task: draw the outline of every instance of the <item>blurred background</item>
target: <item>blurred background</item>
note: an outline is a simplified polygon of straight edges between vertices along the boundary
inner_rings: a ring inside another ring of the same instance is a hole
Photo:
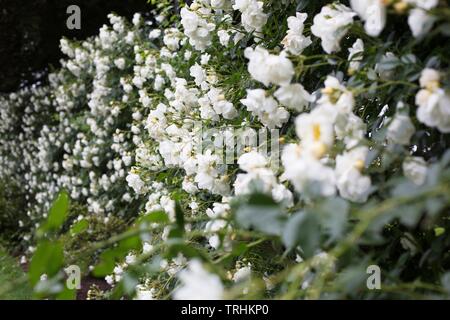
[[[98,29],[108,21],[107,14],[113,12],[130,19],[135,12],[148,13],[151,7],[146,0],[0,0],[0,93],[6,93],[15,91],[20,87],[41,81],[49,69],[57,68],[62,55],[59,49],[59,40],[64,36],[81,40],[98,33]],[[73,4],[78,5],[81,10],[81,30],[69,30],[66,26],[66,21],[69,16],[66,12],[67,7]]]

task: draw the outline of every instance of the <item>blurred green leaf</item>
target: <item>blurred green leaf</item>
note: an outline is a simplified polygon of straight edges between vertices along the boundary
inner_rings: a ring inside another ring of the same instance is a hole
[[[236,212],[236,220],[238,224],[247,229],[254,229],[270,235],[281,235],[287,217],[282,213],[281,208],[271,199],[273,198],[260,194],[255,194],[250,197],[247,203],[239,207]]]
[[[314,210],[319,217],[320,221],[320,225],[324,228],[325,232],[330,236],[330,240],[336,240],[342,237],[345,230],[347,226],[348,222],[349,205],[347,201],[341,198],[330,198],[332,199],[327,199],[320,203],[316,210]]]
[[[49,231],[55,231],[59,229],[65,221],[67,217],[69,205],[69,197],[66,191],[61,191],[53,203],[50,209],[49,214],[47,220],[44,224],[42,229],[44,232]]]
[[[71,227],[70,232],[71,235],[74,236],[83,232],[88,229],[89,226],[89,222],[85,219],[81,219],[83,220],[78,221]]]
[[[300,211],[289,218],[283,231],[282,238],[284,244],[288,249],[292,249],[299,245],[302,249],[305,257],[311,257],[319,247],[320,241],[320,232],[319,223],[317,215],[309,211]]]
[[[56,296],[56,300],[75,300],[76,298],[76,289],[70,289],[66,286],[64,286],[64,289]]]
[[[366,272],[367,264],[362,261],[362,263],[358,265],[352,265],[341,271],[337,277],[336,281],[336,285],[343,293],[347,294],[351,294],[362,289],[367,289],[366,284],[367,279],[369,275]]]
[[[53,276],[60,271],[63,265],[64,258],[62,245],[58,242],[42,241],[38,246],[33,256],[30,264],[29,273],[29,277],[31,282],[33,286],[40,280],[41,275],[46,274],[49,278]]]
[[[162,211],[155,211],[141,217],[137,220],[137,224],[150,223],[158,223],[165,224],[170,222],[168,217],[166,213]]]
[[[450,295],[450,272],[447,272],[442,276],[441,281],[442,285],[449,295]]]

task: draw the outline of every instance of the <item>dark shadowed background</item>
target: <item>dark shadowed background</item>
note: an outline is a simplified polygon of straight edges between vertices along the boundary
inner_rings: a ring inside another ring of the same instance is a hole
[[[20,87],[38,81],[45,74],[48,67],[58,67],[59,61],[62,55],[59,49],[59,40],[64,36],[71,38],[84,39],[98,33],[98,29],[108,21],[107,14],[113,12],[130,19],[135,12],[149,13],[151,6],[146,0],[0,0],[0,92],[11,92],[16,90]],[[81,30],[67,30],[66,21],[69,16],[66,12],[67,6],[77,4],[81,9]]]

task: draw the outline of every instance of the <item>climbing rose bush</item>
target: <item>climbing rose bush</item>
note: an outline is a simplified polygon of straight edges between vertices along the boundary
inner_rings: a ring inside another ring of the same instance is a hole
[[[86,207],[85,213],[71,218],[68,228],[85,220],[91,229],[93,216],[107,224],[114,216],[130,220],[130,231],[103,243],[88,270],[111,285],[111,291],[95,293],[102,298],[173,299],[272,298],[295,299],[447,297],[449,293],[448,216],[450,197],[449,143],[450,121],[449,23],[450,11],[447,1],[318,1],[196,0],[175,12],[169,4],[159,3],[154,22],[135,14],[132,23],[110,14],[110,25],[101,28],[98,36],[79,43],[61,39],[61,49],[67,57],[45,86],[28,88],[1,98],[0,149],[0,177],[18,182],[27,198],[27,221],[18,221],[30,256],[35,250],[34,230],[39,229],[56,194],[64,189],[74,202]],[[371,290],[367,285],[367,267],[379,265],[382,277],[381,290]]]

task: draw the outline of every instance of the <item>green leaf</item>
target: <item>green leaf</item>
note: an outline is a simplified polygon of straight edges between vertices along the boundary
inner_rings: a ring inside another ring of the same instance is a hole
[[[447,200],[440,198],[430,198],[425,200],[426,210],[427,215],[431,217],[434,217],[445,208]]]
[[[132,236],[120,241],[117,247],[108,249],[102,252],[100,256],[100,261],[95,267],[93,271],[94,276],[99,277],[103,277],[109,274],[111,274],[117,262],[123,260],[126,255],[131,251],[140,249],[142,245],[140,237],[136,235],[137,236]]]
[[[357,291],[366,289],[366,281],[368,276],[366,272],[367,264],[364,260],[358,265],[354,265],[350,266],[345,269],[338,275],[336,281],[336,285],[344,292],[342,293],[351,294],[357,292]]]
[[[155,211],[139,218],[138,223],[138,224],[151,223],[155,223],[166,224],[170,222],[170,221],[167,214],[165,212],[161,211]]]
[[[123,288],[124,293],[128,295],[132,295],[134,292],[136,287],[139,283],[138,279],[129,272],[125,272],[121,281]]]
[[[178,201],[176,202],[175,213],[175,219],[176,219],[175,223],[171,228],[169,232],[168,237],[170,239],[174,239],[183,238],[184,232],[184,222],[185,224],[184,217],[184,213]]]
[[[268,196],[260,194],[256,194],[251,196],[247,204],[240,206],[235,213],[237,223],[243,227],[249,229],[254,229],[270,235],[281,235],[286,219],[286,218],[282,213],[281,208]]]
[[[341,198],[332,198],[326,200],[319,205],[317,209],[317,213],[320,219],[320,224],[325,230],[325,231],[329,236],[331,240],[336,240],[342,237],[348,223],[349,203],[345,200]]]
[[[85,219],[83,219],[77,222],[71,227],[70,232],[71,235],[74,236],[83,232],[88,229],[89,225],[89,222]]]
[[[55,242],[43,241],[38,246],[33,256],[30,264],[29,273],[30,280],[33,286],[39,281],[42,274],[46,274],[49,278],[55,275],[62,268],[64,259],[63,250],[62,246],[59,242]]]
[[[115,266],[115,262],[117,254],[116,255],[115,249],[108,249],[101,253],[100,257],[100,261],[95,267],[93,270],[93,275],[96,277],[104,277],[107,275],[111,274]]]
[[[320,230],[318,218],[313,212],[307,211],[302,211],[292,215],[286,224],[283,232],[282,239],[284,244],[288,249],[292,249],[300,245],[306,257],[311,257],[319,246],[320,242]]]
[[[12,257],[0,246],[0,287],[9,283],[12,283],[17,280],[24,278],[26,275],[17,261]],[[16,285],[6,292],[0,293],[0,300],[28,300],[32,298],[32,289],[29,283],[25,283],[21,285]]]
[[[403,224],[408,227],[414,227],[418,223],[422,213],[422,205],[417,204],[415,205],[405,205],[401,206],[396,209],[398,213],[397,215],[401,222]]]
[[[69,206],[69,196],[65,191],[61,191],[58,195],[56,199],[53,203],[50,209],[47,221],[44,225],[44,231],[48,231],[52,230],[54,231],[60,228],[64,222],[66,220]]]
[[[184,257],[191,258],[200,258],[203,260],[207,260],[207,256],[201,250],[201,249],[191,244],[187,244],[183,242],[181,241],[183,240],[176,241],[178,240],[169,240],[168,243],[169,243],[169,247],[165,255],[166,259],[171,259],[175,257],[180,253],[182,253]]]
[[[394,70],[396,68],[400,65],[400,61],[397,57],[393,56],[383,56],[379,62],[378,65],[379,70],[386,71]]]
[[[70,289],[66,286],[64,286],[64,289],[56,296],[56,300],[75,300],[76,298],[76,289]]]

